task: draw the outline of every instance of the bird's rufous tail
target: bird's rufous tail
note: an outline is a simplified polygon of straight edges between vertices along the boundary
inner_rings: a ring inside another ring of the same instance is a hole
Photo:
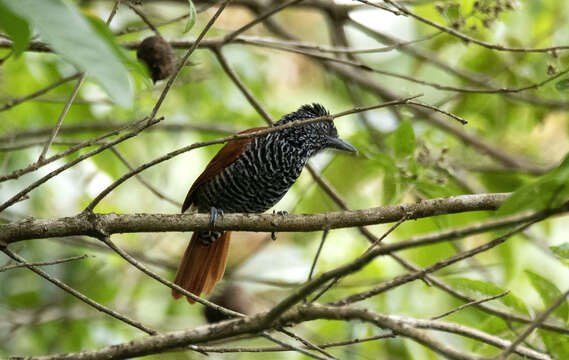
[[[210,245],[204,245],[200,243],[197,233],[194,232],[177,271],[174,283],[188,291],[198,296],[202,293],[209,294],[213,289],[216,283],[221,280],[225,270],[227,259],[231,232],[225,232]],[[184,295],[176,290],[172,290],[172,295],[174,299],[179,299]],[[192,304],[196,302],[187,296],[188,303]]]

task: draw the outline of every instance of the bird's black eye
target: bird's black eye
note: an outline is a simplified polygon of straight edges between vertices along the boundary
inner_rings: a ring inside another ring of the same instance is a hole
[[[329,129],[328,134],[330,137],[338,137],[338,133],[336,128],[332,125]]]

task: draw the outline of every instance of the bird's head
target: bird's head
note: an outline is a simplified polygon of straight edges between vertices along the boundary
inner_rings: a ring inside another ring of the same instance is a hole
[[[332,120],[323,120],[284,130],[289,143],[303,152],[309,157],[324,149],[329,148],[352,152],[358,151],[348,142],[339,138],[338,133]],[[319,117],[328,116],[329,112],[320,104],[314,103],[311,105],[304,105],[297,110],[282,117],[275,125],[277,126],[299,120],[306,120]]]

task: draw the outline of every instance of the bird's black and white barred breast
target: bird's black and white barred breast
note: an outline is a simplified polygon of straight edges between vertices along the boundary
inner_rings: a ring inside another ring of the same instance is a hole
[[[326,146],[318,142],[322,132],[336,131],[331,121],[322,123],[318,122],[267,134],[253,139],[238,159],[196,190],[193,202],[200,212],[208,212],[211,206],[228,213],[237,212],[256,213],[263,212],[275,205],[286,193],[298,178],[305,164],[311,156]],[[300,119],[306,119],[329,115],[327,111],[322,105],[315,104],[303,106],[297,111],[283,117],[276,125],[280,125]]]

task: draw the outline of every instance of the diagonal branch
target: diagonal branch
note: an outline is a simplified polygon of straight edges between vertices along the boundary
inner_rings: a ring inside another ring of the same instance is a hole
[[[36,163],[40,163],[45,160],[45,156],[51,145],[58,133],[62,125],[63,121],[76,97],[81,86],[85,78],[85,73],[82,73],[79,77],[71,94],[66,102],[54,128],[52,133],[46,142],[38,159]]]
[[[163,118],[159,118],[152,121],[148,121],[142,126],[140,126],[134,130],[118,138],[87,153],[60,167],[37,180],[16,194],[0,205],[0,212],[11,206],[21,200],[26,194],[62,172],[72,167],[78,163],[107,149],[108,148],[135,136],[146,128],[155,124],[163,120]]]
[[[0,242],[0,250],[6,254],[6,255],[19,263],[23,263],[28,268],[40,276],[51,282],[59,288],[98,310],[118,320],[136,328],[150,335],[157,335],[156,331],[128,317],[108,308],[101,304],[93,300],[43,271],[30,263],[27,263],[25,259],[14,253],[6,247],[2,247]]]
[[[79,260],[85,259],[89,256],[85,254],[85,255],[70,257],[62,259],[51,261],[40,262],[22,263],[7,265],[0,267],[0,272],[2,272],[17,268],[27,267],[34,266],[42,266],[53,265]]]
[[[526,339],[533,331],[543,323],[552,312],[564,302],[569,294],[569,289],[556,299],[556,300],[550,307],[536,318],[524,331],[518,338],[514,341],[500,354],[495,358],[498,360],[506,360],[511,353],[515,351],[513,350]]]
[[[8,100],[3,106],[0,106],[0,112],[5,111],[25,102],[31,100],[40,96],[61,85],[67,82],[78,78],[82,73],[76,73],[69,76],[63,78],[43,88],[28,95]]]
[[[395,1],[389,0],[385,0],[383,1],[391,5],[403,14],[410,16],[428,25],[436,28],[449,34],[459,38],[469,43],[473,43],[493,50],[513,52],[551,52],[563,50],[569,50],[569,45],[555,46],[540,48],[528,48],[512,47],[496,44],[489,43],[469,36],[452,28],[441,25],[418,15],[406,9]]]
[[[414,96],[360,108],[355,108],[331,115],[322,116],[314,118],[296,120],[282,125],[263,129],[252,132],[236,134],[222,138],[208,141],[198,142],[171,152],[140,166],[124,175],[108,186],[98,194],[84,210],[86,212],[92,212],[99,202],[117,187],[133,176],[153,166],[186,152],[205,146],[224,143],[233,140],[251,138],[294,127],[304,126],[311,123],[331,120],[355,113],[386,107],[403,104],[418,97],[419,95]],[[2,206],[0,206],[0,211],[2,210]]]

